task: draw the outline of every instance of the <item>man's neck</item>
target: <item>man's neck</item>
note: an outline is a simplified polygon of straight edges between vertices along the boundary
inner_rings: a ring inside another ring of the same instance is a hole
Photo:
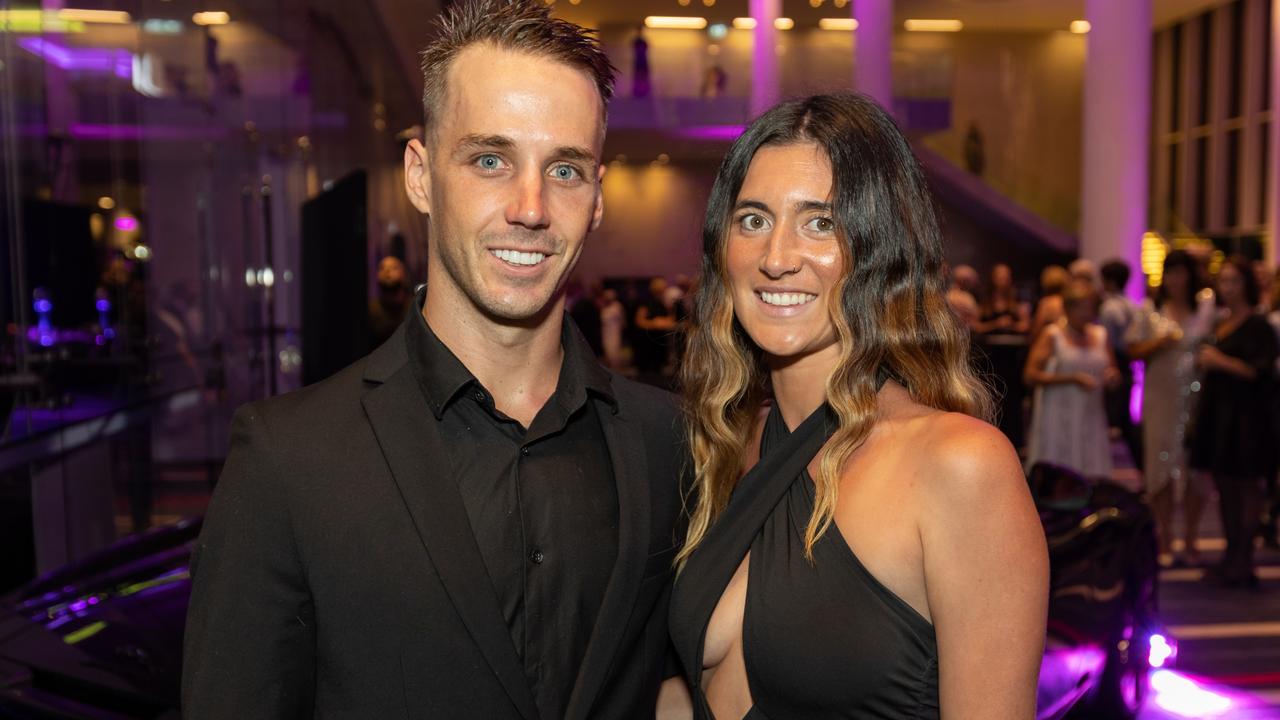
[[[497,409],[527,427],[556,389],[563,358],[561,335],[563,323],[563,298],[557,298],[539,318],[528,324],[505,324],[485,315],[460,292],[451,293],[442,288],[433,293],[433,289],[444,283],[429,284],[422,312],[431,330],[491,394]]]

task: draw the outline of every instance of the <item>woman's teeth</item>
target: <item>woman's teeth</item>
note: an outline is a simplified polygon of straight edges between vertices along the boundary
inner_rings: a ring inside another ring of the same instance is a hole
[[[506,262],[514,265],[529,266],[536,265],[545,259],[546,255],[539,252],[522,252],[502,249],[504,250],[490,250],[493,255]]]
[[[791,306],[800,305],[811,301],[815,299],[817,295],[806,293],[788,292],[784,293],[762,292],[758,294],[766,304],[778,306]]]

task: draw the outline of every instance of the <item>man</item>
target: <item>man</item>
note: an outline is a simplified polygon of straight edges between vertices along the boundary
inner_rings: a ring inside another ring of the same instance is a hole
[[[404,320],[412,299],[412,293],[407,280],[407,272],[402,261],[394,255],[389,255],[382,258],[377,267],[377,297],[369,302],[368,317],[370,340],[370,349],[376,348],[388,340]]]
[[[426,132],[405,153],[405,184],[411,203],[430,219],[428,283],[399,332],[373,354],[315,387],[246,407],[237,414],[231,451],[193,560],[194,587],[185,648],[184,711],[187,718],[626,718],[652,716],[667,650],[666,610],[681,504],[677,477],[684,455],[674,405],[668,395],[615,377],[596,364],[577,331],[564,321],[563,287],[589,233],[602,219],[601,152],[613,70],[588,30],[551,18],[542,1],[479,0],[453,6],[441,25],[441,35],[424,53]]]
[[[980,320],[980,310],[974,292],[980,282],[977,271],[970,266],[961,264],[955,267],[951,273],[951,282],[946,295],[947,302],[957,317],[968,330],[975,330]]]
[[[1138,317],[1140,308],[1124,294],[1131,272],[1129,265],[1121,259],[1113,259],[1103,264],[1101,271],[1103,289],[1099,312],[1099,323],[1105,328],[1120,376],[1120,382],[1114,387],[1108,387],[1105,392],[1105,403],[1109,426],[1120,431],[1136,467],[1141,471],[1143,464],[1143,458],[1141,432],[1133,423],[1130,406],[1134,380],[1131,359],[1128,354],[1125,337],[1130,327]]]

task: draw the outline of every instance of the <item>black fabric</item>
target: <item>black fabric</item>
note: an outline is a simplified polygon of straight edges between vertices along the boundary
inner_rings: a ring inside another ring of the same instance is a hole
[[[1222,476],[1261,478],[1274,468],[1275,436],[1271,426],[1273,419],[1270,389],[1278,351],[1276,335],[1264,317],[1255,314],[1248,318],[1230,334],[1216,342],[1217,348],[1226,355],[1242,360],[1256,370],[1257,378],[1250,380],[1217,369],[1205,374],[1191,438],[1190,466]]]
[[[812,565],[804,556],[804,532],[813,507],[813,483],[804,469],[837,426],[833,414],[825,405],[789,435],[776,407],[771,411],[762,437],[761,460],[742,480],[725,512],[689,560],[673,591],[671,632],[693,693],[696,718],[713,718],[702,691],[701,674],[706,628],[724,590],[748,548],[750,556],[743,634],[743,652],[754,705],[747,718],[938,718],[937,649],[931,625],[879,582],[861,565],[834,525],[815,545]]]
[[[184,647],[183,712],[189,720],[233,718],[539,718],[538,706],[492,585],[448,458],[458,449],[444,436],[410,367],[403,325],[386,345],[314,387],[241,407],[233,424],[231,450],[192,556],[193,587]],[[578,676],[564,679],[571,689],[565,718],[651,718],[668,651],[666,612],[676,539],[683,536],[679,474],[688,462],[675,403],[671,395],[609,374],[614,403],[589,393],[613,468],[618,508],[617,555]]]
[[[527,429],[495,408],[492,395],[436,336],[419,311],[406,326],[409,363],[440,424],[440,431],[450,449],[447,465],[458,486],[468,518],[514,646],[523,663],[541,718],[563,718],[575,678],[592,632],[617,553],[618,508],[613,473],[595,402],[589,401],[589,393],[610,407],[615,401],[607,372],[598,364],[584,341],[566,321],[562,338],[564,357],[556,389]]]

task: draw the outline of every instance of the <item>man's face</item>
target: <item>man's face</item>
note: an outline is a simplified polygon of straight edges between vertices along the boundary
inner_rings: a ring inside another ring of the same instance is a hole
[[[416,208],[431,215],[429,292],[439,292],[468,302],[491,320],[515,322],[536,318],[562,297],[559,292],[580,255],[586,235],[599,224],[603,209],[600,185],[604,167],[599,162],[604,129],[602,99],[588,74],[552,59],[481,45],[463,50],[449,68],[445,94],[426,148],[414,140],[406,150],[406,188]]]

